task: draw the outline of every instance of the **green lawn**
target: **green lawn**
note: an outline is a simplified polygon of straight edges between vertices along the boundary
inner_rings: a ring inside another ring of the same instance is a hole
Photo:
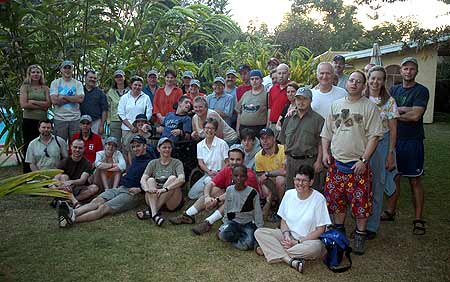
[[[252,252],[244,252],[233,249],[230,245],[217,241],[213,233],[201,237],[192,235],[189,226],[171,226],[168,222],[161,228],[136,219],[133,211],[91,223],[80,224],[68,229],[58,229],[55,209],[48,207],[49,199],[21,196],[0,199],[0,281],[283,281],[297,281],[300,275],[285,264],[270,265]],[[379,236],[368,244],[365,256],[353,256],[353,268],[344,274],[335,274],[329,271],[321,261],[307,263],[303,277],[309,281],[326,281],[331,278],[337,281],[450,281],[450,186],[450,180],[448,164],[450,159],[450,123],[436,123],[426,126],[426,175],[424,179],[426,194],[425,218],[427,222],[427,235],[414,237],[411,232],[413,215],[409,188],[404,180],[398,216],[394,223],[382,223]],[[0,170],[0,178],[20,172],[19,168],[8,168]],[[354,225],[349,219],[348,224]]]

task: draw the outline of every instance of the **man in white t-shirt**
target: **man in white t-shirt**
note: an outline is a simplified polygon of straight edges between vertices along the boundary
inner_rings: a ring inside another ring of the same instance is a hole
[[[50,95],[53,106],[54,118],[54,134],[68,140],[79,130],[80,114],[80,103],[82,103],[84,99],[84,91],[81,82],[73,78],[73,74],[74,66],[72,61],[63,61],[61,64],[60,70],[62,77],[52,81],[50,88]]]
[[[330,63],[326,62],[321,62],[317,67],[317,78],[319,82],[318,89],[312,89],[313,97],[311,106],[313,110],[321,115],[325,120],[330,112],[331,106],[334,101],[344,97],[348,95],[347,91],[344,89],[333,85],[334,72],[334,68]]]

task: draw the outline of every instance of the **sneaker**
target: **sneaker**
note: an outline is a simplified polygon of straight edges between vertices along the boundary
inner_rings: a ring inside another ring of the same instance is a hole
[[[69,206],[67,202],[63,201],[58,206],[58,211],[59,225],[61,228],[66,227],[75,223],[75,213],[73,209]]]
[[[169,221],[170,222],[175,225],[186,224],[194,224],[195,222],[195,218],[192,216],[190,216],[185,213],[184,213],[180,215],[175,217],[172,217],[168,219]]]
[[[366,236],[367,236],[366,232],[356,231],[354,236],[353,247],[353,251],[355,254],[356,255],[363,255],[365,251],[365,246]]]
[[[212,226],[208,221],[203,221],[203,222],[197,225],[193,228],[192,227],[192,232],[197,235],[201,235],[210,231]]]

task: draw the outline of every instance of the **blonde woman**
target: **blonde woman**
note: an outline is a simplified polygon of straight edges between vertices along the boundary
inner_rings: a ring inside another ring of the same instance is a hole
[[[33,139],[39,136],[39,120],[47,120],[47,111],[51,104],[49,93],[49,89],[45,82],[43,70],[39,65],[32,65],[27,68],[26,77],[20,88],[20,104],[23,110],[23,123],[22,128],[27,129],[22,131],[24,143],[23,151],[25,154],[29,144]],[[31,171],[28,164],[24,162],[23,172],[26,173]]]

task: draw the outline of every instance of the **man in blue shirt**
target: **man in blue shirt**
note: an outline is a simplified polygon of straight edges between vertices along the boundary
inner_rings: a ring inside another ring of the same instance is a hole
[[[83,101],[80,105],[80,109],[81,115],[88,115],[92,118],[91,129],[93,132],[101,136],[104,134],[104,123],[107,118],[108,109],[108,105],[106,96],[102,90],[97,86],[97,73],[93,70],[87,70],[85,77],[85,83],[84,90],[85,96]]]
[[[417,235],[421,235],[425,234],[425,221],[422,220],[422,216],[424,203],[424,191],[421,179],[423,173],[424,155],[424,140],[423,116],[425,112],[429,98],[429,92],[426,87],[416,82],[415,79],[418,72],[418,64],[416,58],[412,57],[402,59],[400,72],[403,79],[402,84],[396,85],[391,88],[390,92],[397,104],[400,116],[397,120],[397,142],[396,147],[397,167],[399,174],[396,179],[396,193],[389,199],[387,208],[381,216],[381,221],[393,221],[394,219],[396,205],[400,192],[400,176],[408,177],[409,183],[413,193],[413,203],[415,210],[415,219],[413,222],[413,234]]]
[[[76,209],[70,208],[67,202],[61,202],[58,209],[59,221],[59,227],[65,227],[77,223],[97,220],[105,216],[126,211],[135,207],[142,202],[143,198],[141,195],[142,190],[140,180],[151,158],[150,154],[146,150],[147,147],[145,138],[137,134],[130,143],[132,148],[136,156],[133,160],[128,170],[126,175],[121,177],[118,188],[107,189],[91,202]]]
[[[225,82],[224,78],[220,77],[215,77],[213,85],[214,92],[207,96],[208,108],[215,111],[226,121],[228,125],[232,126],[231,119],[235,105],[235,99],[231,95],[224,92],[225,86]]]
[[[156,70],[150,70],[147,74],[147,85],[142,89],[142,93],[143,92],[149,96],[152,103],[153,106],[153,100],[157,90],[159,87],[157,83],[158,83],[158,78],[157,76],[158,74]]]

